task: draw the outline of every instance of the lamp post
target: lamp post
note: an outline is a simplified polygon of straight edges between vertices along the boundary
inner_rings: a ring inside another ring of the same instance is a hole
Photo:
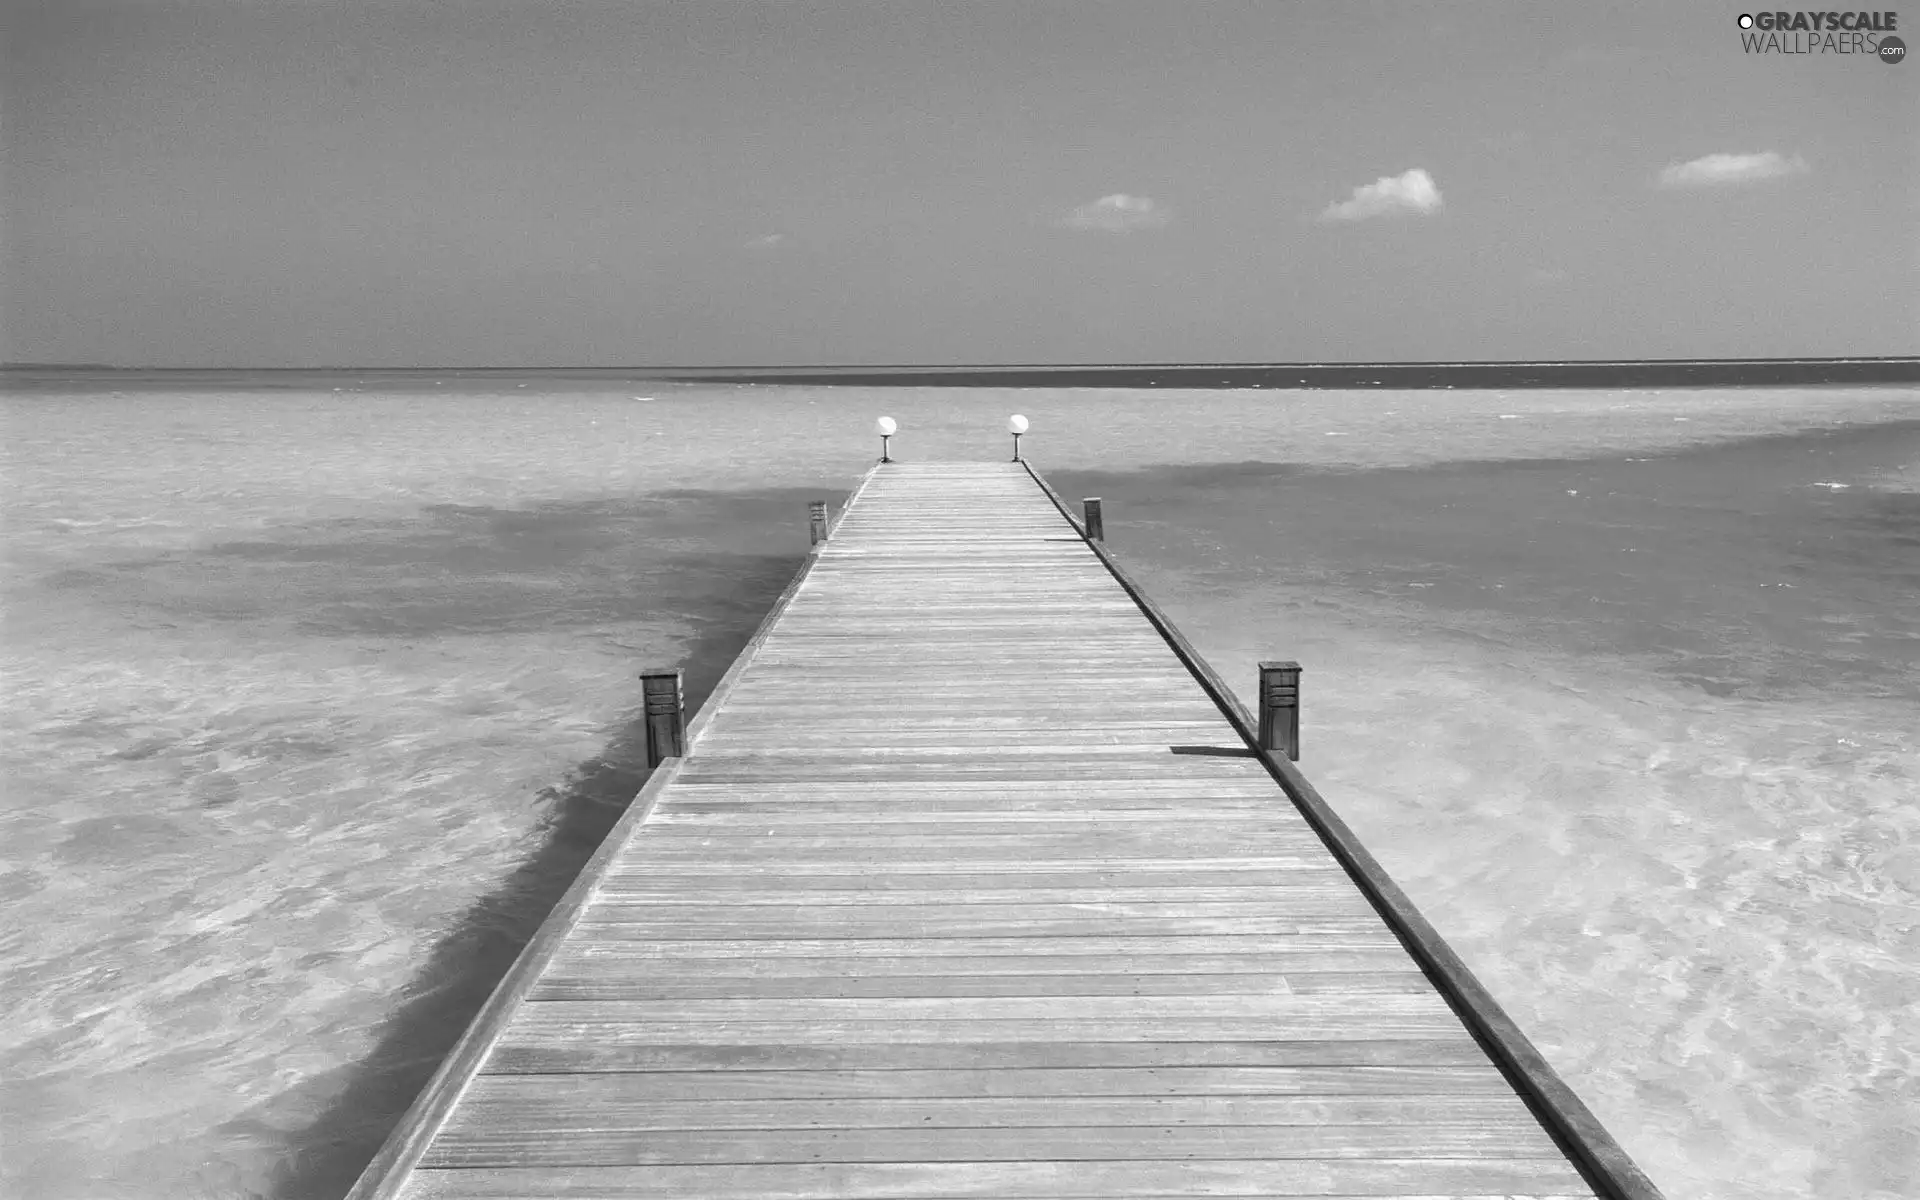
[[[876,429],[882,438],[882,456],[880,462],[885,463],[892,462],[889,452],[889,439],[897,430],[897,423],[892,417],[881,416],[876,423]]]
[[[1016,414],[1009,418],[1007,427],[1013,438],[1013,461],[1020,462],[1019,440],[1022,434],[1028,430],[1029,426],[1028,420],[1025,416]]]

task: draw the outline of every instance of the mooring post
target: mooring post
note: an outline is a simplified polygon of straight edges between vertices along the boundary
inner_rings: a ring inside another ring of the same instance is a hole
[[[1101,503],[1101,497],[1083,498],[1084,514],[1084,523],[1087,537],[1093,540],[1104,540],[1104,534]]]
[[[1263,661],[1259,663],[1259,735],[1261,748],[1275,754],[1284,752],[1289,761],[1298,761],[1300,755],[1299,688],[1300,665],[1293,661]]]
[[[682,671],[678,668],[645,670],[641,675],[643,694],[647,763],[650,768],[657,767],[666,757],[678,757],[684,755],[684,707],[682,687]]]
[[[827,540],[829,531],[828,522],[828,506],[826,501],[815,501],[810,503],[810,524],[811,544],[816,546]]]

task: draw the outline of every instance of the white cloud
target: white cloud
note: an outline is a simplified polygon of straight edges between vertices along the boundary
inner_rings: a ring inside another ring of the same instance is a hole
[[[1064,227],[1077,230],[1114,233],[1123,233],[1165,226],[1171,221],[1171,215],[1150,198],[1113,194],[1076,207],[1057,222]]]
[[[1331,204],[1321,215],[1322,220],[1357,220],[1400,213],[1430,213],[1442,208],[1442,197],[1430,174],[1424,169],[1412,168],[1397,176],[1384,176],[1373,183],[1355,188],[1349,199]]]
[[[1808,170],[1808,164],[1797,155],[1789,159],[1774,151],[1753,154],[1712,153],[1689,161],[1668,166],[1660,173],[1659,182],[1662,187],[1697,187],[1739,184],[1802,173]]]
[[[787,239],[785,234],[779,233],[772,233],[751,239],[743,244],[743,248],[750,249],[770,249],[784,244]]]

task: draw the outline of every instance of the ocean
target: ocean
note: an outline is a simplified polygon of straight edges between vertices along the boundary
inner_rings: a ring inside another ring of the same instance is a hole
[[[809,499],[840,501],[877,454],[874,417],[895,416],[902,459],[1008,457],[1007,414],[1030,417],[1025,453],[1067,497],[1102,496],[1109,544],[1244,697],[1262,657],[1303,662],[1303,769],[1620,1142],[1671,1197],[1895,1200],[1920,1194],[1920,478],[1920,394],[1910,388],[1329,391],[893,388],[442,379],[404,388],[341,374],[302,390],[14,390],[4,404],[4,780],[0,826],[0,1195],[28,1200],[339,1198],[644,775],[634,728],[641,667],[684,664],[695,702],[711,687],[805,555]]]

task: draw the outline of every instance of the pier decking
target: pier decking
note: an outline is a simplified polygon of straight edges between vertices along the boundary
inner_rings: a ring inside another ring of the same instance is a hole
[[[690,729],[686,755],[663,764],[354,1191],[353,1197],[471,1198],[1399,1196],[1658,1196],[1612,1144],[1582,1145],[1584,1109],[1568,1127],[1491,1034],[1472,1028],[1410,940],[1335,854],[1171,637],[1021,463],[887,464],[869,474],[825,544]]]

